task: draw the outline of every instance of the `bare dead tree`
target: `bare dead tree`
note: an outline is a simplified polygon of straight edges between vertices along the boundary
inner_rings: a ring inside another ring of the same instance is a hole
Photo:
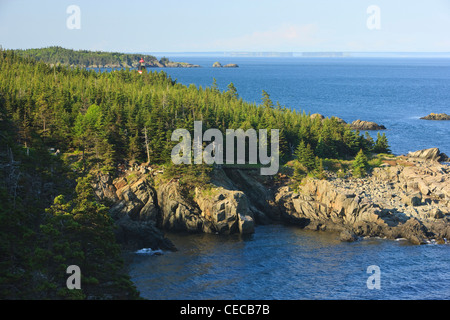
[[[150,164],[150,155],[149,148],[148,133],[146,125],[143,130],[145,141],[146,150],[147,156],[147,163]]]

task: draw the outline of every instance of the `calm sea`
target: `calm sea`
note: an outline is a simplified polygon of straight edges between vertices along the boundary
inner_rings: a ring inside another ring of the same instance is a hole
[[[412,246],[405,242],[374,239],[348,243],[339,243],[337,234],[306,231],[279,225],[257,227],[254,235],[246,237],[239,236],[193,235],[171,234],[167,236],[178,246],[179,252],[164,252],[161,256],[150,253],[135,253],[130,268],[130,275],[144,298],[151,299],[282,299],[286,300],[301,299],[450,299],[450,245],[436,245]],[[348,122],[358,119],[377,122],[387,127],[386,134],[394,154],[401,154],[435,146],[450,155],[450,121],[427,121],[418,119],[432,112],[450,114],[450,59],[386,58],[244,58],[168,57],[172,60],[201,64],[201,69],[163,69],[174,79],[185,85],[211,86],[214,77],[222,91],[231,81],[245,101],[260,103],[262,90],[267,91],[274,102],[301,111],[339,117]],[[380,289],[369,289],[367,268],[374,265],[380,268]],[[239,68],[211,68],[215,61],[238,64]]]
[[[339,299],[343,300],[396,299],[450,299],[450,245],[411,245],[405,241],[395,241],[379,239],[370,239],[349,243],[340,242],[338,234],[326,232],[317,232],[279,225],[257,226],[255,234],[248,236],[235,235],[223,236],[204,234],[191,235],[175,234],[167,234],[180,251],[174,252],[165,252],[161,255],[153,255],[149,253],[135,253],[129,274],[144,298],[155,300],[176,300],[180,299],[193,300],[297,300],[306,299],[322,300]],[[369,289],[367,282],[373,272],[367,270],[371,266],[379,266],[379,289]]]

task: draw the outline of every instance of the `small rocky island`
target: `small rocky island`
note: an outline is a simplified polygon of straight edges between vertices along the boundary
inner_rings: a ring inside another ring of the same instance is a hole
[[[240,67],[236,64],[231,63],[229,64],[223,65],[219,62],[215,62],[213,65],[214,68],[236,68]]]
[[[368,130],[386,130],[386,128],[384,125],[380,125],[374,122],[369,121],[355,120],[349,125],[355,130],[365,131]]]
[[[450,115],[443,113],[438,114],[434,113],[430,113],[430,114],[424,117],[419,118],[421,119],[424,120],[450,120]]]

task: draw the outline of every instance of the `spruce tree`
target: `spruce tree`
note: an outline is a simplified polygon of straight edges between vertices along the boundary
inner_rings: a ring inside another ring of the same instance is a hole
[[[320,158],[327,158],[328,154],[327,147],[323,140],[322,136],[321,136],[318,141],[317,145],[315,149],[315,154]]]
[[[270,100],[270,95],[264,90],[262,90],[262,102],[263,102],[262,106],[265,108],[272,108],[274,104],[273,103],[271,99]]]
[[[310,144],[307,144],[307,146],[305,150],[304,163],[304,164],[308,169],[309,170],[314,170],[316,162],[315,161],[315,156]]]
[[[303,163],[304,159],[305,149],[306,149],[304,140],[301,140],[295,152],[295,156],[296,156],[298,161],[301,163]]]
[[[227,93],[232,97],[234,98],[238,98],[238,95],[237,90],[233,83],[231,81],[230,83],[227,87],[228,89]]]
[[[366,176],[368,168],[369,168],[368,161],[368,160],[362,149],[361,149],[356,156],[353,162],[353,176],[357,178],[358,178]]]
[[[373,151],[376,153],[391,153],[390,147],[388,143],[385,133],[381,134],[378,131],[377,135],[377,139],[374,146]]]

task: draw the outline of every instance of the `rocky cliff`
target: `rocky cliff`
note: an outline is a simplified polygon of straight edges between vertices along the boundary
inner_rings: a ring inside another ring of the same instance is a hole
[[[162,172],[145,166],[130,167],[124,174],[113,180],[108,174],[99,174],[93,185],[98,199],[109,204],[111,216],[115,220],[117,227],[116,235],[118,240],[128,248],[136,249],[145,247],[155,249],[175,249],[172,243],[163,234],[164,230],[188,232],[199,232],[221,234],[239,233],[244,234],[253,233],[256,222],[267,223],[271,221],[263,211],[267,212],[269,205],[259,194],[257,190],[268,193],[260,182],[248,175],[243,175],[242,180],[236,179],[237,186],[222,169],[216,169],[215,176],[211,183],[202,188],[195,188],[193,197],[189,196],[189,192],[177,179],[165,180],[161,178]],[[247,193],[241,191],[239,183],[246,184],[248,188]],[[160,179],[156,187],[154,180],[158,175]],[[250,199],[259,199],[254,202]]]
[[[450,237],[450,167],[431,161],[417,160],[413,158],[396,160],[374,169],[371,175],[364,179],[348,179],[338,178],[330,174],[328,180],[307,179],[295,192],[287,186],[281,187],[276,194],[276,202],[282,210],[282,218],[289,223],[293,223],[305,228],[317,230],[339,230],[343,240],[354,240],[357,236],[384,237],[391,239],[405,238],[416,244],[424,243],[433,239],[443,242]]]
[[[435,160],[428,160],[417,157],[395,157],[387,160],[364,179],[340,178],[331,172],[327,172],[327,180],[321,180],[310,178],[304,179],[300,185],[295,185],[289,176],[283,179],[258,175],[258,170],[216,168],[208,185],[188,190],[176,179],[166,180],[162,178],[162,171],[143,166],[135,166],[114,180],[107,175],[100,175],[94,185],[99,199],[109,202],[111,214],[118,226],[116,235],[120,242],[131,248],[175,249],[172,243],[164,237],[164,230],[221,234],[239,233],[243,234],[254,233],[256,225],[280,222],[314,230],[338,230],[342,241],[353,241],[360,237],[383,237],[391,239],[405,238],[416,244],[425,243],[434,239],[441,243],[450,238],[450,167]]]

